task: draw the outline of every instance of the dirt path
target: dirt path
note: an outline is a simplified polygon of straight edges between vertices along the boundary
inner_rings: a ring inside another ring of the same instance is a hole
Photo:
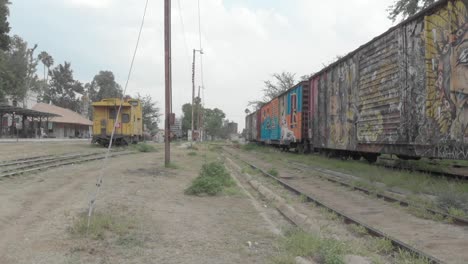
[[[306,174],[283,167],[277,163],[273,165],[260,159],[258,153],[254,154],[236,151],[244,159],[249,160],[262,168],[267,170],[273,167],[279,170],[279,174],[286,179],[289,184],[306,193],[341,211],[354,218],[359,220],[436,257],[448,263],[468,263],[468,254],[466,250],[468,247],[468,228],[455,226],[451,225],[418,218],[400,209],[382,201],[343,188],[329,182],[313,177],[314,171]]]
[[[234,195],[214,197],[195,197],[183,195],[183,191],[197,174],[204,160],[212,157],[200,155],[193,157],[187,156],[187,149],[174,149],[173,160],[180,167],[176,169],[163,169],[162,153],[150,153],[114,158],[110,161],[111,167],[107,172],[97,206],[97,212],[108,212],[126,217],[134,223],[129,232],[137,242],[130,240],[119,243],[111,239],[92,239],[72,236],[69,231],[80,214],[86,210],[89,195],[94,189],[95,181],[101,162],[94,162],[52,170],[39,174],[22,176],[0,180],[0,257],[0,263],[74,264],[81,263],[261,263],[269,263],[274,250],[276,238],[247,197],[240,192]],[[255,247],[248,247],[247,241],[256,242]]]

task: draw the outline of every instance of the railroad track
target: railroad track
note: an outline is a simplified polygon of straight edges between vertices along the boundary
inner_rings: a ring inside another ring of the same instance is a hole
[[[383,163],[374,163],[373,165],[382,167],[390,169],[400,170],[404,170],[409,171],[418,172],[431,175],[434,176],[444,177],[448,179],[460,180],[464,181],[468,181],[468,175],[459,174],[450,172],[442,171],[437,171],[426,169],[417,168],[411,167],[408,165],[397,164],[399,165],[391,164],[389,163],[397,161],[395,159],[379,157],[378,162],[385,162]],[[460,165],[454,165],[451,167],[459,169],[462,168],[466,168],[466,166]]]
[[[107,153],[101,151],[100,152],[78,153],[71,153],[59,155],[50,155],[38,156],[0,162],[0,178],[8,177],[45,170],[57,167],[81,163],[104,159]],[[136,153],[131,151],[114,151],[110,153],[109,157],[114,157],[124,155]]]
[[[318,168],[297,162],[291,160],[290,163],[300,167],[315,171],[329,176],[320,175],[319,177],[328,181],[350,188],[354,190],[359,191],[368,195],[375,195],[385,201],[393,203],[397,203],[402,206],[406,207],[413,206],[423,210],[431,214],[436,215],[442,215],[445,219],[450,220],[455,224],[463,226],[468,226],[468,219],[456,216],[437,210],[416,205],[404,200],[385,194],[354,185],[348,181],[341,179],[345,177],[349,179],[358,178],[355,176],[331,170]]]
[[[380,237],[387,239],[391,241],[395,248],[401,249],[417,255],[426,260],[430,263],[446,263],[434,256],[420,250],[386,233],[363,222],[363,221],[349,215],[341,210],[337,209],[323,201],[314,197],[306,192],[301,191],[301,187],[297,187],[286,180],[272,175],[261,168],[250,162],[243,159],[237,155],[234,155],[230,152],[224,149],[223,150],[228,154],[246,164],[252,168],[260,172],[265,176],[272,179],[287,189],[295,194],[306,198],[308,202],[311,202],[323,207],[330,211],[335,213],[340,216],[345,220],[345,223],[352,223],[363,227],[371,234],[375,236]],[[465,225],[465,220],[461,222]]]
[[[417,168],[406,166],[388,164],[376,163],[372,163],[372,165],[382,167],[389,169],[398,170],[403,170],[423,173],[426,174],[439,177],[444,177],[448,179],[467,181],[468,181],[468,175],[459,174],[450,172],[439,171]],[[385,161],[387,162],[392,161],[396,161],[396,159],[387,158],[383,157],[379,157],[377,161]],[[462,168],[466,168],[468,172],[468,166],[460,165],[454,165],[451,167],[459,169]],[[294,152],[289,152],[291,153],[295,153],[299,155],[305,155]],[[366,164],[370,164],[367,161]]]

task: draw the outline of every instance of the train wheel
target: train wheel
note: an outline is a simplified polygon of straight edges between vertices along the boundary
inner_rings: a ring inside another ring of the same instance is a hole
[[[352,154],[352,159],[355,160],[360,160],[361,159],[361,155],[359,154]]]
[[[377,161],[378,155],[374,153],[365,153],[367,154],[363,154],[363,157],[370,163],[375,163]]]
[[[304,154],[304,146],[302,144],[298,144],[297,147],[296,147],[299,154]]]

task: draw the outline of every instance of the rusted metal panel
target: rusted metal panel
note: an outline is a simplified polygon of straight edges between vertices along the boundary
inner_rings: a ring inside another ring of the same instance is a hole
[[[309,141],[312,143],[312,146],[316,146],[317,142],[315,140],[318,134],[319,117],[318,116],[318,98],[319,84],[320,76],[314,76],[316,77],[310,79],[310,83],[309,85],[310,89],[309,96],[309,110],[308,131],[307,136]]]
[[[426,156],[434,156],[443,158],[462,159],[468,159],[468,28],[468,0],[450,1],[442,8],[424,18],[424,42],[426,74],[425,89],[425,107],[420,109],[420,114],[425,117],[420,126],[421,133],[415,138],[416,148],[416,154]]]
[[[405,88],[401,86],[402,73],[399,66],[402,54],[398,51],[402,49],[400,29],[396,29],[387,35],[381,38],[365,48],[359,54],[359,82],[358,86],[359,94],[359,100],[358,107],[360,111],[357,123],[357,139],[359,143],[387,143],[391,144],[400,142],[404,142],[404,135],[400,129],[401,121],[401,110],[403,106],[402,92]]]
[[[258,111],[255,112],[250,114],[246,116],[246,136],[248,141],[258,141],[258,132],[257,115]]]

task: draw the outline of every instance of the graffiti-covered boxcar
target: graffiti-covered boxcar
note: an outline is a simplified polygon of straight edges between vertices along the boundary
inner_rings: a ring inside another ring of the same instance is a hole
[[[311,140],[313,147],[333,151],[353,151],[347,154],[357,156],[361,155],[373,161],[381,152],[395,154],[402,158],[425,157],[468,159],[465,143],[468,138],[468,110],[467,106],[468,92],[468,33],[467,14],[468,0],[450,0],[442,1],[400,24],[313,76],[310,80],[311,94],[309,111],[311,119]]]
[[[306,123],[308,119],[308,103],[309,83],[306,81],[300,83],[261,107],[258,111],[246,117],[246,128],[248,135],[248,140],[253,141],[259,141],[268,144],[272,144],[287,148],[293,147],[294,148],[298,147],[302,150],[309,145],[306,141],[307,137],[302,136],[306,133],[307,126]],[[257,132],[259,128],[260,133],[259,138],[254,136]]]
[[[437,158],[468,159],[468,0],[447,0],[440,1],[396,26],[312,76],[309,80],[306,91],[302,88],[302,97],[295,86],[259,110],[258,114],[262,114],[262,140],[266,143],[276,143],[277,137],[274,130],[281,125],[279,144],[296,141],[304,143],[306,148],[358,158],[362,156],[370,161],[374,161],[382,153],[395,154],[402,158],[432,157]],[[297,101],[296,106],[284,100]],[[298,121],[302,128],[295,127]],[[303,144],[294,144],[300,148]]]

